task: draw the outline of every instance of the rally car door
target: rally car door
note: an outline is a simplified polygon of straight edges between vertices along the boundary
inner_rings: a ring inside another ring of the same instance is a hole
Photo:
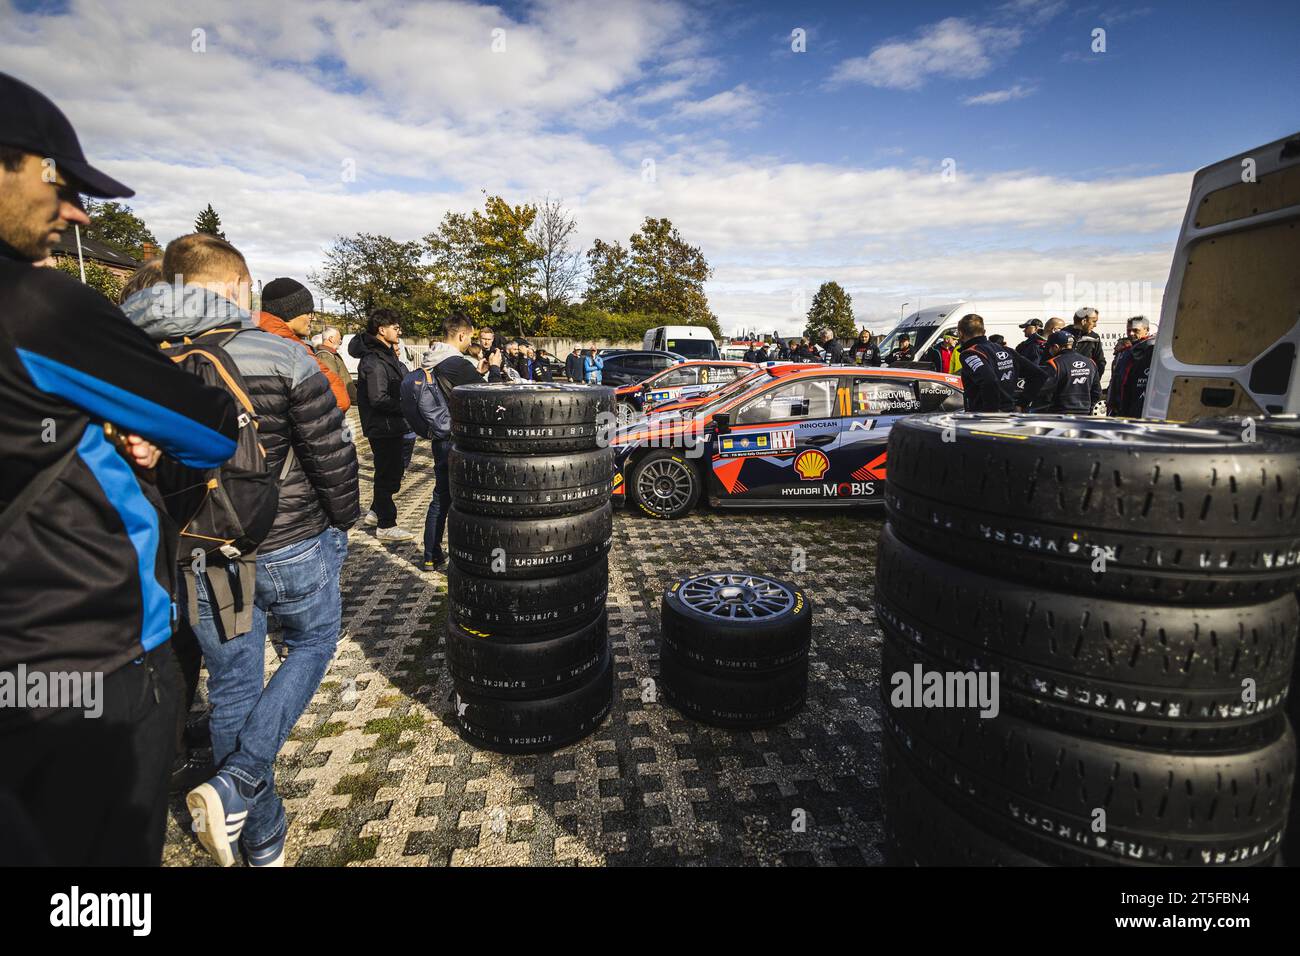
[[[883,494],[887,468],[886,452],[889,433],[894,423],[904,416],[922,411],[923,404],[916,379],[895,377],[851,376],[845,379],[844,391],[849,413],[844,419],[839,451],[846,474],[836,496],[858,500],[879,500]]]
[[[694,385],[699,381],[700,366],[688,366],[670,369],[657,377],[655,381],[646,385],[642,393],[642,406],[644,410],[649,411],[660,405],[676,400],[680,395],[684,387]]]
[[[712,461],[712,494],[723,499],[764,500],[792,500],[812,492],[792,492],[787,489],[819,486],[832,472],[832,459],[841,431],[840,375],[830,374],[779,381],[734,407],[729,432],[718,436]]]

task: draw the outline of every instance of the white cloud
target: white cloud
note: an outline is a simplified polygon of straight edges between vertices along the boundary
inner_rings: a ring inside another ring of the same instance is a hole
[[[989,72],[997,59],[1017,47],[1024,36],[1019,28],[975,24],[965,19],[952,17],[923,28],[915,39],[891,41],[877,46],[868,56],[847,59],[838,64],[830,79],[833,84],[862,83],[878,87],[908,90],[918,89],[932,76],[951,78],[977,78]]]
[[[1030,96],[1036,91],[1035,87],[1016,84],[1011,87],[999,90],[990,91],[980,94],[967,97],[961,101],[966,105],[995,105]]]
[[[552,3],[529,7],[526,20],[457,2],[410,9],[391,3],[287,0],[271,9],[247,0],[226,4],[216,20],[198,3],[162,5],[143,18],[127,0],[74,1],[72,16],[26,16],[0,0],[0,64],[51,95],[71,117],[91,160],[138,190],[134,205],[162,242],[191,229],[194,216],[210,200],[261,280],[284,274],[306,277],[334,236],[365,230],[413,240],[432,230],[445,212],[479,205],[483,188],[520,203],[549,193],[563,197],[577,215],[582,240],[626,238],[646,215],[669,216],[717,267],[708,292],[724,324],[743,318],[765,328],[789,318],[791,289],[833,278],[851,288],[861,313],[887,315],[911,296],[1031,290],[1072,270],[1095,281],[1164,280],[1169,257],[1148,248],[1177,232],[1191,174],[1142,174],[1087,180],[1032,172],[989,174],[961,168],[956,182],[943,182],[938,169],[781,161],[739,153],[707,126],[753,115],[762,100],[745,82],[707,98],[684,101],[719,69],[676,6],[653,18],[625,0],[567,9]],[[698,123],[611,147],[588,131],[633,116],[647,102]],[[505,17],[507,54],[483,53],[482,30]],[[208,53],[190,52],[191,29],[208,29]],[[994,55],[986,32],[962,63]],[[656,159],[655,182],[642,179],[642,158]],[[356,182],[341,180],[342,161],[355,161]],[[925,77],[942,72],[922,63]]]
[[[673,111],[675,116],[685,119],[716,119],[735,116],[751,117],[759,110],[759,96],[744,83],[699,101],[686,101],[677,103]]]

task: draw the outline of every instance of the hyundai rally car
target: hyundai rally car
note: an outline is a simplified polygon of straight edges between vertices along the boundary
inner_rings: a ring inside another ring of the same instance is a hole
[[[616,391],[615,400],[620,423],[627,422],[639,415],[671,402],[703,396],[746,375],[758,366],[752,363],[718,360],[693,360],[679,363],[654,374],[637,384],[620,387]]]
[[[919,369],[895,369],[797,364],[770,364],[692,404],[662,409],[641,421],[616,428],[610,441],[615,450],[614,500],[634,504],[653,518],[678,518],[690,512],[704,494],[714,506],[792,506],[873,504],[883,500],[887,440],[891,425],[904,415],[963,409],[960,377]]]

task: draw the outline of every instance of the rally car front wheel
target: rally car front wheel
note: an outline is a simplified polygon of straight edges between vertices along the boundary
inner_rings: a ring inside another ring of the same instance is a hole
[[[630,483],[636,502],[644,513],[659,519],[673,519],[683,517],[693,509],[700,498],[702,481],[699,472],[678,452],[668,450],[652,451],[635,464]]]

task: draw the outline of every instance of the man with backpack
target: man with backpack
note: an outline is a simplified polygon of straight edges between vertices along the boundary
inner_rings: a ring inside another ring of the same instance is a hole
[[[108,198],[133,196],[133,192],[87,163],[71,124],[55,104],[30,86],[0,73],[0,442],[5,460],[0,475],[0,674],[77,690],[71,701],[61,695],[0,706],[0,864],[159,865],[166,822],[167,784],[180,718],[182,681],[174,658],[176,529],[152,480],[161,454],[197,469],[216,468],[234,452],[240,427],[233,398],[179,370],[102,295],[57,269],[35,268],[72,224],[89,225],[79,194]]]
[[[271,484],[265,495],[278,494],[271,525],[256,550],[251,630],[241,634],[226,621],[224,589],[236,590],[236,574],[223,584],[217,554],[207,559],[208,573],[195,575],[197,595],[190,622],[200,641],[209,674],[210,726],[216,775],[187,794],[197,836],[220,865],[230,865],[240,848],[253,866],[282,866],[287,822],[274,780],[274,761],[287,736],[313,696],[334,655],[341,622],[339,575],[347,550],[346,532],[358,519],[357,456],[328,383],[308,349],[257,328],[250,314],[249,272],[241,254],[221,238],[197,232],[171,241],[164,254],[164,281],[126,302],[127,316],[155,342],[189,344],[232,362],[251,402]],[[267,613],[276,615],[288,653],[269,684],[264,678]],[[248,556],[242,547],[232,567]],[[232,484],[236,476],[226,475],[219,481]]]
[[[433,345],[423,355],[420,368],[404,377],[401,386],[401,401],[404,417],[417,434],[432,441],[432,455],[434,462],[434,487],[426,516],[422,571],[441,571],[447,563],[442,541],[450,506],[450,485],[448,471],[448,460],[451,444],[450,392],[458,385],[482,384],[484,380],[473,363],[464,354],[473,342],[473,323],[462,314],[455,313],[445,318],[443,340]]]

